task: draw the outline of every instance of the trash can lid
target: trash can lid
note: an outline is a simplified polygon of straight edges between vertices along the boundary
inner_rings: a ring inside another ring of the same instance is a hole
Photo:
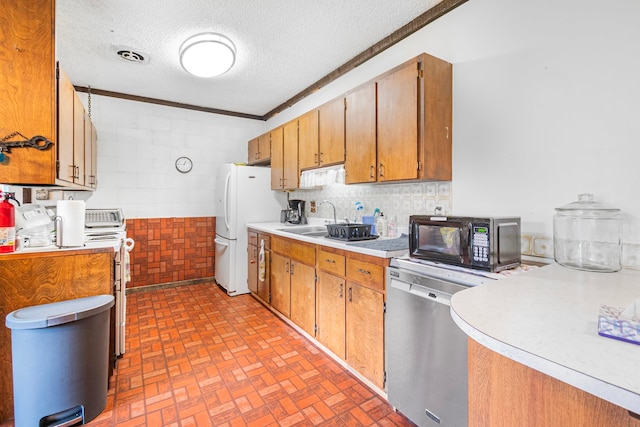
[[[71,322],[92,316],[100,313],[111,308],[114,304],[114,295],[99,295],[39,305],[24,308],[16,310],[8,314],[6,318],[6,326],[11,329],[36,329],[49,327]]]

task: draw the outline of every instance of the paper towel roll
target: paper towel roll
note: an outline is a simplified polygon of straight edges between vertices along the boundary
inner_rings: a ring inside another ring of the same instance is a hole
[[[85,217],[85,202],[81,200],[58,200],[56,206],[56,223],[57,245],[61,247],[76,247],[84,245]]]

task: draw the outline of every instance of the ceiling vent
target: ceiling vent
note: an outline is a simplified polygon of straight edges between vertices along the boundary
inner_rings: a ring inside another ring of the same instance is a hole
[[[132,63],[145,64],[149,63],[150,54],[125,46],[111,45],[112,51],[120,58],[125,61]]]

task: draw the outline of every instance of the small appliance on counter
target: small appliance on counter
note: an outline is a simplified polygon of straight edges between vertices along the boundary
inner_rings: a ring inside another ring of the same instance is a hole
[[[286,212],[286,217],[285,221],[290,224],[307,224],[307,219],[305,213],[305,200],[294,199],[292,200],[288,200],[289,209]]]
[[[468,217],[424,216],[410,216],[409,237],[409,255],[413,258],[474,269],[496,272],[520,266],[521,261],[521,249],[520,245],[521,231],[521,219],[517,217]]]
[[[22,239],[22,244],[26,247],[44,247],[49,246],[53,243],[54,227],[51,217],[56,215],[49,212],[45,207],[38,204],[24,204],[16,208],[16,233],[18,237]]]

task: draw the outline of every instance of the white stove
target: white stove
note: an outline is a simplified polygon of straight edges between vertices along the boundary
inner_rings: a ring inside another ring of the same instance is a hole
[[[115,345],[115,356],[119,358],[125,353],[126,307],[126,285],[130,280],[130,271],[129,252],[133,250],[136,241],[126,236],[126,221],[120,208],[112,209],[86,209],[85,214],[85,246],[96,244],[103,245],[107,242],[112,242],[115,251],[114,264],[114,292],[116,312]]]

